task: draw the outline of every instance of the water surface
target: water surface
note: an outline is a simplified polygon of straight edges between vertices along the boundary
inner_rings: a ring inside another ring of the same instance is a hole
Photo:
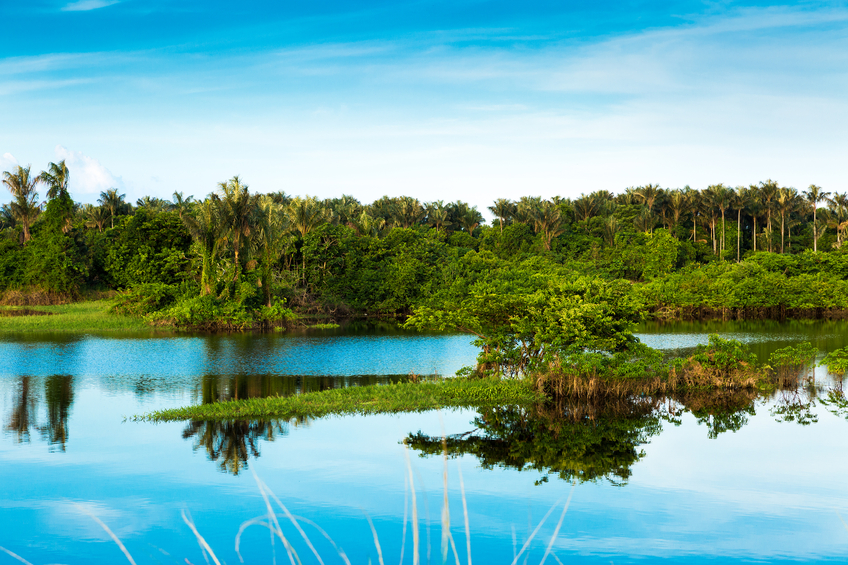
[[[848,422],[822,389],[837,384],[819,370],[815,387],[754,400],[736,394],[711,403],[696,396],[604,406],[556,406],[531,410],[459,410],[395,416],[335,417],[315,421],[151,424],[123,421],[125,416],[156,409],[227,398],[267,395],[401,379],[410,374],[447,374],[473,362],[476,352],[467,336],[409,334],[385,330],[304,334],[135,337],[84,336],[7,338],[0,342],[0,545],[33,563],[120,563],[124,557],[89,512],[111,527],[139,563],[205,563],[203,554],[180,513],[187,510],[222,562],[238,563],[234,542],[240,524],[265,512],[254,471],[293,513],[317,523],[341,545],[354,563],[378,562],[365,513],[373,519],[387,563],[399,562],[404,528],[406,453],[410,456],[417,492],[422,541],[431,551],[422,550],[422,562],[439,562],[443,461],[441,435],[447,434],[451,530],[462,562],[467,561],[458,470],[464,478],[474,559],[477,563],[509,563],[543,515],[557,506],[529,546],[531,564],[540,562],[574,483],[571,502],[552,549],[559,560],[582,563],[848,561],[848,535],[839,517],[848,518],[844,471],[848,464]],[[760,355],[799,340],[812,340],[822,349],[846,346],[846,323],[813,322],[784,324],[684,324],[642,327],[639,332],[651,346],[685,350],[716,331],[752,343]],[[244,532],[241,549],[246,563],[289,562],[279,542],[272,548],[267,530],[255,525]],[[315,528],[304,526],[326,563],[342,562]],[[316,562],[302,542],[293,541],[305,563]],[[403,560],[411,564],[411,531],[408,525]],[[284,531],[295,541],[299,534],[288,524]],[[0,563],[17,562],[0,551]]]

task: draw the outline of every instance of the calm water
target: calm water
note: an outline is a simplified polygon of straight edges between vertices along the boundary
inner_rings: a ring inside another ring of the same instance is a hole
[[[365,513],[373,519],[387,564],[400,562],[407,494],[404,438],[409,440],[422,540],[422,562],[441,562],[442,434],[447,434],[451,531],[463,564],[466,550],[458,472],[461,468],[467,498],[473,559],[477,563],[509,563],[547,511],[555,508],[528,546],[529,563],[540,563],[569,493],[572,500],[551,550],[564,563],[848,561],[848,533],[839,516],[848,520],[848,422],[821,390],[809,389],[754,401],[742,395],[724,397],[717,405],[692,396],[650,404],[551,407],[522,412],[508,408],[478,412],[468,410],[285,422],[148,424],[124,421],[124,417],[155,409],[228,398],[277,394],[400,379],[410,374],[451,374],[477,355],[467,336],[402,334],[384,329],[294,336],[276,335],[116,337],[32,337],[0,341],[0,545],[33,563],[127,563],[119,548],[89,515],[95,515],[114,531],[138,563],[206,563],[203,554],[180,512],[187,511],[223,563],[239,563],[234,543],[241,524],[266,512],[254,471],[293,513],[319,524],[355,563],[379,562]],[[646,325],[639,334],[651,346],[685,351],[716,331],[751,343],[759,354],[805,339],[825,350],[848,346],[848,323],[772,323]],[[251,525],[240,539],[245,563],[289,563],[281,543],[271,546],[268,529]],[[304,528],[326,564],[343,562],[317,530],[306,522]],[[290,523],[280,522],[306,564],[316,562]],[[412,534],[407,525],[403,563],[411,563]],[[819,388],[836,384],[819,371]],[[0,564],[19,562],[0,551]]]

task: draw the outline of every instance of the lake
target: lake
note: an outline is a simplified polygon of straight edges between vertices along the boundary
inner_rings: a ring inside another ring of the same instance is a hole
[[[321,532],[331,537],[352,563],[380,562],[368,520],[372,519],[385,563],[413,562],[412,504],[408,486],[410,473],[414,482],[421,563],[441,563],[445,457],[447,450],[449,525],[460,563],[468,562],[462,498],[467,503],[472,557],[475,563],[511,563],[528,540],[519,562],[540,564],[550,544],[546,563],[848,562],[848,498],[843,471],[848,467],[848,423],[845,409],[828,402],[827,389],[841,386],[819,368],[814,384],[762,398],[738,393],[711,400],[693,395],[599,406],[564,405],[534,409],[452,410],[393,416],[333,417],[310,421],[156,424],[124,420],[147,411],[195,403],[391,381],[415,375],[449,375],[474,361],[476,350],[467,336],[410,334],[385,325],[353,325],[342,329],[300,334],[24,336],[0,339],[0,546],[31,563],[120,563],[129,561],[95,518],[109,527],[137,563],[211,563],[183,518],[188,516],[222,563],[240,563],[235,543],[241,526],[268,516],[257,478],[294,514],[325,564],[345,562]],[[683,353],[716,332],[750,343],[761,359],[777,348],[809,339],[824,352],[848,345],[848,323],[823,321],[645,324],[638,334],[650,346]],[[261,523],[245,527],[238,548],[245,563],[290,563],[285,547]],[[319,562],[280,508],[279,525],[304,563]],[[21,562],[0,550],[0,564]]]

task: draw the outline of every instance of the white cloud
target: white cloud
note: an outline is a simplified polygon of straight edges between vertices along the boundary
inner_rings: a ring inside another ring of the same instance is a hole
[[[55,149],[56,160],[65,160],[70,172],[70,179],[69,188],[72,193],[95,194],[113,187],[123,190],[125,186],[122,178],[114,175],[97,160],[78,151],[71,151],[58,144]]]
[[[89,11],[105,7],[119,3],[120,0],[78,0],[78,1],[70,3],[63,7],[61,11]]]
[[[0,170],[6,171],[11,169],[19,165],[19,161],[10,153],[7,152],[0,157]]]

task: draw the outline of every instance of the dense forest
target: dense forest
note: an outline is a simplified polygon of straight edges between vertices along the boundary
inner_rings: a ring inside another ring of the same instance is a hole
[[[518,202],[499,198],[488,208],[495,219],[488,226],[479,210],[462,202],[423,202],[411,197],[384,197],[367,205],[350,196],[322,200],[277,192],[254,194],[238,176],[221,183],[202,201],[175,192],[171,201],[146,196],[131,204],[114,188],[101,193],[97,205],[75,203],[68,191],[70,172],[62,161],[37,174],[28,166],[4,173],[3,183],[14,199],[0,211],[0,290],[4,304],[50,303],[79,299],[92,291],[120,291],[117,311],[158,321],[197,327],[245,327],[298,315],[405,317],[413,313],[412,325],[459,329],[482,335],[520,314],[541,328],[553,311],[579,319],[596,341],[602,335],[605,349],[615,349],[628,339],[624,327],[596,327],[600,318],[628,323],[646,315],[662,317],[836,317],[848,311],[848,253],[843,245],[848,227],[848,195],[828,192],[813,184],[803,192],[768,180],[746,187],[732,188],[719,184],[700,189],[664,189],[652,184],[629,188],[619,194],[599,191],[573,199],[524,196]]]

